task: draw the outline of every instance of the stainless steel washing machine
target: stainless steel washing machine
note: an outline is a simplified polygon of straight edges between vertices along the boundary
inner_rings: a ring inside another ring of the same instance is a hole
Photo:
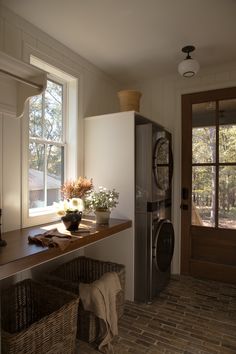
[[[153,227],[152,238],[153,242],[152,249],[152,268],[151,295],[151,300],[156,297],[159,293],[168,283],[170,276],[170,267],[173,255],[174,247],[174,231],[172,223],[169,219],[153,219]]]
[[[135,286],[134,297],[136,301],[151,302],[168,283],[170,276],[170,269],[174,248],[174,230],[171,221],[171,182],[173,167],[173,162],[171,150],[171,134],[162,127],[150,121],[139,121],[136,125],[136,193],[135,226]]]

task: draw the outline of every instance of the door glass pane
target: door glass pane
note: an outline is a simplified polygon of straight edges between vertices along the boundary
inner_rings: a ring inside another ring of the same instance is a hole
[[[220,167],[219,174],[219,227],[226,228],[236,228],[236,166],[226,166]]]
[[[220,123],[219,130],[219,162],[222,163],[232,162],[236,163],[236,98],[231,100],[225,100],[219,102],[219,125]]]
[[[63,162],[64,158],[64,148],[53,145],[49,145],[47,151],[47,205],[49,206],[53,205],[53,202],[57,202],[61,199],[61,195],[60,190],[61,186],[64,182],[64,166]]]
[[[205,127],[201,128],[193,128],[192,131],[192,163],[214,163],[216,160],[216,128],[214,127]]]
[[[215,167],[211,166],[194,166],[192,169],[192,224],[195,225],[212,227],[215,226],[215,194],[216,172]]]
[[[207,102],[195,104],[192,105],[192,127],[196,128],[197,127],[201,127],[214,126],[216,123],[216,103],[213,101],[209,101],[211,102]]]
[[[29,181],[29,208],[35,208],[44,207],[45,202],[44,191],[44,168],[45,154],[45,150],[44,145],[33,142],[29,144],[29,177],[28,175]]]
[[[206,102],[192,105],[192,163],[214,163],[216,156],[216,131],[215,127],[216,119],[216,104],[214,101]]]

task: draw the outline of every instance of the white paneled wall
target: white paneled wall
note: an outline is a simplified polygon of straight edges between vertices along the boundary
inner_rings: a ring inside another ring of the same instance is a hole
[[[3,144],[2,179],[2,187],[3,185],[2,195],[3,211],[4,207],[8,212],[4,213],[3,224],[3,228],[5,223],[10,228],[14,230],[18,228],[21,222],[21,200],[20,198],[22,194],[18,192],[21,191],[21,176],[19,175],[21,172],[21,132],[20,119],[13,118],[9,116],[5,116],[3,119],[3,135],[2,140]],[[7,150],[7,154],[5,153]]]
[[[89,62],[29,23],[0,5],[0,50],[25,62],[29,62],[31,54],[64,71],[78,79],[79,86],[78,109],[79,129],[80,127],[79,136],[80,141],[79,148],[79,159],[78,174],[83,174],[83,117],[90,115],[109,113],[118,111],[118,104],[117,93],[120,85],[111,79]],[[2,164],[0,158],[0,171],[2,183],[2,191],[0,188],[0,195],[4,190],[3,197],[3,231],[13,230],[21,226],[21,144],[21,121],[12,118],[9,114],[13,114],[16,109],[16,95],[14,85],[11,85],[11,81],[0,77],[0,112],[3,112],[0,118],[0,137],[2,149]],[[4,213],[4,209],[7,209],[8,213]]]

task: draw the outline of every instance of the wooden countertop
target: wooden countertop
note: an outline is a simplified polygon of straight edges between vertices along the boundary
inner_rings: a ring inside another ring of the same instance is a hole
[[[16,230],[9,232],[3,233],[2,238],[7,241],[7,246],[3,247],[0,247],[0,280],[13,275],[19,272],[33,267],[61,256],[108,237],[131,227],[133,222],[130,220],[110,219],[109,225],[97,225],[94,218],[86,217],[81,220],[81,226],[86,225],[89,229],[89,233],[77,233],[67,248],[63,251],[58,248],[53,247],[53,248],[44,247],[28,243],[28,236],[39,234],[51,229],[56,228],[61,231],[63,227],[61,222],[60,222],[22,229]]]

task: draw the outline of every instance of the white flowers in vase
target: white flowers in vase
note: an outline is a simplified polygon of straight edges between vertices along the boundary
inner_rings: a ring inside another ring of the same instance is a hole
[[[70,198],[72,199],[64,200],[57,203],[55,202],[54,201],[53,205],[56,211],[57,215],[61,217],[67,215],[65,214],[71,213],[82,212],[84,209],[84,203],[82,199],[80,198]]]
[[[119,194],[115,189],[109,190],[104,187],[99,187],[98,191],[93,190],[89,192],[85,199],[85,209],[91,211],[95,212],[96,211],[109,211],[117,206],[119,197]]]

